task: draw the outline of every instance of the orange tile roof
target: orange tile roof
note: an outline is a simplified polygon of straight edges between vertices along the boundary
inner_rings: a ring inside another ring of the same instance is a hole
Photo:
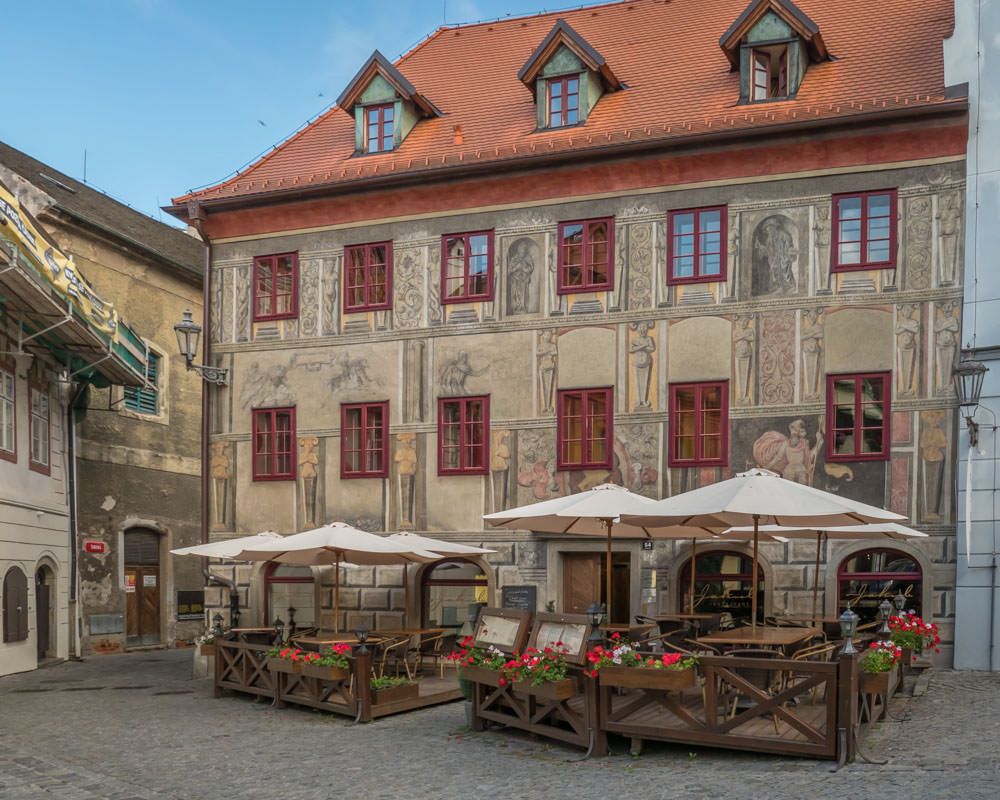
[[[421,120],[395,152],[355,157],[353,118],[334,106],[241,173],[217,185],[175,199],[177,205],[192,199],[219,200],[328,185],[478,163],[495,163],[537,155],[652,140],[670,141],[699,133],[750,130],[802,121],[831,120],[879,111],[962,103],[945,97],[942,42],[953,30],[953,0],[798,0],[797,6],[817,23],[834,60],[811,64],[795,99],[751,106],[738,104],[739,80],[719,45],[719,38],[747,6],[747,0],[626,0],[614,3],[534,16],[441,28],[395,63],[404,76],[444,113],[441,117]],[[559,18],[563,18],[601,54],[628,89],[603,95],[582,127],[537,132],[533,95],[517,79],[518,70]]]

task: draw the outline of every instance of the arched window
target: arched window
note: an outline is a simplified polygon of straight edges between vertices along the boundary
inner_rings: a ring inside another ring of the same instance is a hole
[[[842,609],[848,605],[860,616],[862,623],[876,620],[878,616],[878,606],[885,599],[892,601],[895,596],[901,593],[908,599],[905,608],[922,614],[922,571],[915,558],[898,551],[886,549],[871,549],[852,554],[841,562],[838,571],[838,608]]]
[[[734,619],[749,619],[751,615],[751,588],[753,577],[753,562],[750,556],[734,551],[710,551],[697,554],[697,569],[695,577],[695,613],[730,613]],[[681,571],[679,590],[679,609],[686,614],[690,608],[690,594],[691,566],[690,558]],[[758,616],[762,618],[764,605],[764,572],[758,569]]]
[[[12,567],[4,576],[2,596],[3,604],[3,642],[17,642],[26,640],[28,636],[28,605],[27,580],[24,572],[19,567]]]
[[[317,620],[314,577],[310,567],[271,563],[265,568],[265,591],[264,624],[269,625],[279,616],[284,622],[289,623],[289,608],[295,608],[294,620],[297,627],[316,625]]]
[[[456,559],[438,563],[424,572],[422,583],[422,624],[427,627],[451,628],[457,632],[470,617],[478,613],[478,609],[488,603],[488,577],[477,564],[466,560]]]

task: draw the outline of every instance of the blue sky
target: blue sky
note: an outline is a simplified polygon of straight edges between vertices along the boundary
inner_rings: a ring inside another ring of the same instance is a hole
[[[267,150],[331,104],[371,51],[377,48],[392,60],[447,20],[448,24],[539,12],[546,0],[367,0],[363,2],[286,0],[52,0],[5,4],[3,47],[6,69],[0,139],[75,178],[83,179],[86,150],[87,182],[143,212],[170,221],[157,208],[191,188],[217,182]],[[550,9],[571,5],[571,1],[548,0]]]

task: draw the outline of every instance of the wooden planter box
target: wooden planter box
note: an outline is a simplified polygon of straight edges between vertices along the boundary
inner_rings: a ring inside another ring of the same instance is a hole
[[[303,676],[333,681],[346,680],[350,677],[350,670],[347,668],[331,666],[324,666],[309,664],[303,664],[300,669]]]
[[[291,674],[298,674],[302,672],[302,665],[297,663],[292,662],[286,659],[274,658],[268,658],[267,665],[269,671]]]
[[[415,683],[410,684],[371,690],[371,700],[374,705],[384,704],[399,701],[418,698],[419,694],[419,685]]]
[[[514,692],[525,694],[548,700],[561,701],[569,699],[577,695],[578,691],[577,681],[571,678],[567,678],[562,680],[546,682],[538,686],[534,685],[529,681],[520,681],[513,684]]]
[[[204,656],[216,656],[216,647],[214,643],[212,644],[203,644],[199,646],[199,655]]]
[[[895,688],[898,675],[898,667],[894,667],[891,671],[876,673],[860,672],[860,690],[866,694],[880,694],[888,696],[891,689]]]
[[[494,687],[499,687],[499,681],[502,675],[497,671],[477,666],[459,667],[458,674],[459,679]]]
[[[693,667],[683,670],[614,666],[604,666],[599,671],[599,679],[602,685],[616,687],[635,689],[664,690],[681,690],[694,687],[696,683],[696,671]]]

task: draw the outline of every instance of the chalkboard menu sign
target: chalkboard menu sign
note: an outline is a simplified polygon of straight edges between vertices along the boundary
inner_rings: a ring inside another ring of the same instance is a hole
[[[177,590],[177,613],[176,618],[179,621],[192,620],[202,620],[204,617],[204,590]]]
[[[536,611],[537,597],[537,587],[533,585],[524,585],[522,586],[505,586],[501,588],[501,604],[503,608],[522,609],[533,613]]]

